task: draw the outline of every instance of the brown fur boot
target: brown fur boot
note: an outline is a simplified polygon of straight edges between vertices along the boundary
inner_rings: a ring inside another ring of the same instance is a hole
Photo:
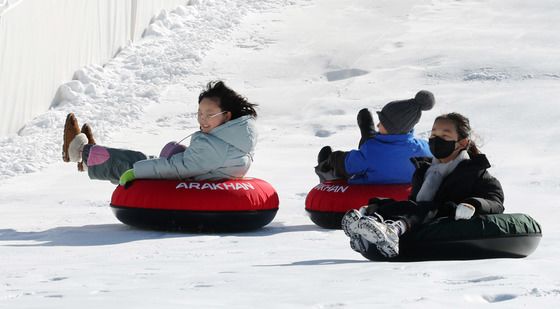
[[[84,133],[87,137],[88,141],[88,145],[89,144],[95,145],[96,144],[95,140],[93,136],[93,132],[90,126],[87,123],[83,125],[81,129],[81,133]]]
[[[70,144],[76,135],[80,134],[80,129],[76,118],[73,113],[68,113],[65,123],[63,136],[62,157],[64,162],[69,162],[70,160],[68,153],[68,149]]]
[[[95,140],[93,136],[93,132],[90,126],[87,123],[83,125],[81,129],[81,133],[84,133],[86,136],[89,144],[95,145],[96,144]],[[77,167],[78,171],[83,172],[85,171],[87,167],[86,163],[82,161],[77,163]]]

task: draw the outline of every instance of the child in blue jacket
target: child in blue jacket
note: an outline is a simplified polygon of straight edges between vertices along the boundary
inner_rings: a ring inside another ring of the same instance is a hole
[[[314,169],[322,182],[335,179],[344,178],[351,184],[394,184],[411,183],[414,167],[409,158],[418,157],[432,157],[427,141],[415,138],[413,128],[420,119],[422,111],[430,110],[435,103],[433,93],[422,89],[413,99],[394,101],[386,104],[381,111],[377,112],[379,119],[378,128],[380,132],[375,132],[373,119],[371,113],[366,109],[362,109],[358,114],[358,123],[361,133],[361,138],[358,150],[352,150],[347,152],[339,151],[332,152],[330,147],[326,146],[321,149],[318,157],[319,165]]]

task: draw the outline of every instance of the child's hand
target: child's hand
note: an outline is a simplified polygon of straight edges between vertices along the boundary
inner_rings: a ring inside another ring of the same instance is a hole
[[[119,183],[119,185],[127,187],[129,183],[136,179],[133,168],[126,171],[120,176]]]
[[[465,219],[466,220],[470,219],[473,215],[475,211],[475,207],[469,204],[463,203],[459,203],[461,204],[458,204],[456,209],[455,212],[455,220]]]
[[[187,147],[183,145],[173,141],[166,144],[161,151],[159,157],[161,158],[165,158],[169,159],[170,158],[175,154],[180,153],[185,151]]]

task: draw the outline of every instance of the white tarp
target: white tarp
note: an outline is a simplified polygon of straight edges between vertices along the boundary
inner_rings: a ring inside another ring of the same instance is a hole
[[[0,0],[0,137],[14,133],[27,121],[48,109],[60,84],[71,79],[76,70],[88,64],[102,64],[112,57],[121,47],[139,38],[153,16],[163,9],[170,9],[182,4],[186,4],[186,0],[53,0]]]

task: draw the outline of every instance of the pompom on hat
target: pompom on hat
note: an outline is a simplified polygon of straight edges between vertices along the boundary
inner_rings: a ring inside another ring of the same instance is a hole
[[[389,134],[406,134],[412,130],[419,121],[421,116],[421,112],[432,109],[435,103],[434,95],[430,91],[422,90],[417,93],[413,99],[394,101],[390,102],[383,107],[382,110],[377,112],[380,122]]]

